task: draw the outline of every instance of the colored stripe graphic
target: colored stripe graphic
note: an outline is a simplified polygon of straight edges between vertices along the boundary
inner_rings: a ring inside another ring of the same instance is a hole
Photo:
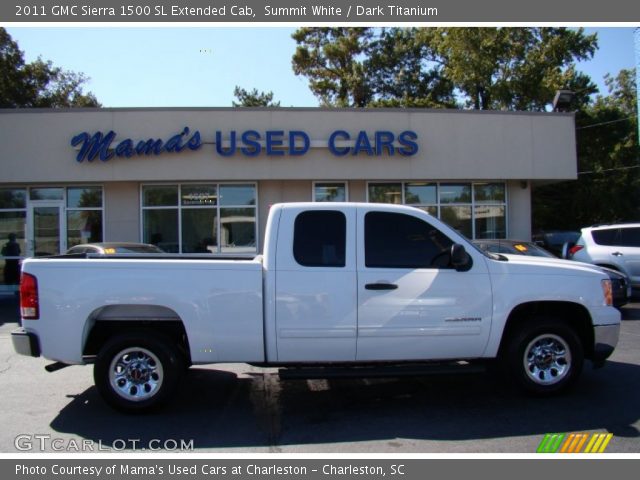
[[[549,433],[544,436],[536,451],[538,453],[604,453],[613,436],[611,433],[597,433],[593,434],[587,433]],[[583,449],[586,442],[586,447]]]
[[[546,434],[539,446],[536,453],[556,453],[566,435],[567,434],[561,433],[552,433],[550,434]]]

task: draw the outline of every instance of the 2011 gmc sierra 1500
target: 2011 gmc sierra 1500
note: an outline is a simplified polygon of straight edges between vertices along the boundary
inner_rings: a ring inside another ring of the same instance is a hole
[[[496,360],[525,389],[540,394],[556,393],[575,382],[586,358],[599,365],[611,354],[618,340],[621,314],[611,306],[611,280],[595,267],[575,262],[519,256],[484,254],[449,226],[418,209],[394,205],[342,203],[290,203],[270,207],[263,255],[250,260],[155,257],[64,258],[28,259],[23,264],[21,290],[22,328],[12,333],[15,350],[25,355],[43,356],[62,365],[94,363],[95,384],[108,404],[120,410],[143,411],[167,401],[187,365],[238,362],[295,369],[298,375],[320,376],[341,371],[365,375],[379,367],[384,368],[459,360],[470,362]]]

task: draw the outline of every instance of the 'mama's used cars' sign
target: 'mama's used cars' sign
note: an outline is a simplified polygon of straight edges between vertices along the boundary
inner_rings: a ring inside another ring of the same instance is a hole
[[[326,141],[312,142],[307,132],[296,130],[269,130],[262,132],[251,130],[240,131],[230,130],[225,138],[222,131],[216,131],[212,142],[204,142],[198,130],[192,131],[185,126],[182,131],[166,139],[152,138],[134,141],[131,137],[116,141],[117,135],[115,131],[90,133],[85,131],[74,136],[71,141],[71,146],[79,149],[76,158],[77,162],[100,160],[106,162],[116,157],[127,158],[138,156],[160,155],[166,153],[178,153],[186,150],[197,151],[206,143],[213,143],[217,154],[224,157],[238,155],[253,157],[261,155],[274,156],[303,156],[312,148],[320,146],[328,149],[333,156],[359,155],[378,156],[387,155],[414,156],[419,150],[417,142],[418,136],[414,131],[406,130],[397,134],[390,131],[379,131],[369,132],[362,130],[356,133],[351,133],[344,130],[334,130]]]

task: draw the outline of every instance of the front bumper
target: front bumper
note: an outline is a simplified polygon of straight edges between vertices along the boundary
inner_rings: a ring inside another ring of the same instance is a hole
[[[598,325],[594,326],[594,351],[592,360],[596,366],[601,366],[604,362],[613,352],[618,342],[620,329],[620,323],[607,325]]]
[[[39,342],[37,335],[31,332],[26,331],[24,328],[20,328],[11,332],[11,336],[14,349],[18,354],[35,357],[39,357],[41,353]]]

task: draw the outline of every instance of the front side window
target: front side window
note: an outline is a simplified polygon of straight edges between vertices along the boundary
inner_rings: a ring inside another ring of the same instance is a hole
[[[369,268],[440,268],[447,267],[449,262],[449,255],[453,242],[441,232],[431,225],[416,217],[410,215],[387,212],[368,212],[365,217],[365,265]]]
[[[295,219],[293,252],[296,262],[302,266],[309,267],[344,267],[346,263],[346,216],[340,211],[308,211],[299,214]]]

